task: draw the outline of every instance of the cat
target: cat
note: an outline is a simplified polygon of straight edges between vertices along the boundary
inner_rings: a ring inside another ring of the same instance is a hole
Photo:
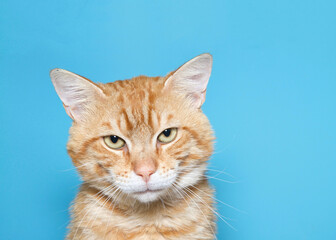
[[[62,69],[53,69],[50,74],[53,85],[62,102],[66,112],[73,121],[67,146],[68,152],[83,181],[82,185],[71,207],[72,218],[66,239],[77,240],[101,239],[126,240],[134,239],[139,240],[205,240],[216,239],[216,219],[214,212],[213,190],[205,174],[207,163],[213,151],[214,134],[208,119],[202,112],[201,107],[205,100],[206,91],[212,68],[212,55],[205,53],[194,58],[164,77],[154,77],[140,76],[130,79],[103,84],[93,82],[81,76]]]

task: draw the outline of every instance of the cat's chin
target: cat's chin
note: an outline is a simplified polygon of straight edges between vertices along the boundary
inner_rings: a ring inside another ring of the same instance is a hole
[[[136,192],[132,194],[133,197],[139,201],[143,203],[147,203],[152,202],[158,200],[163,190],[145,190],[147,191],[140,192]]]

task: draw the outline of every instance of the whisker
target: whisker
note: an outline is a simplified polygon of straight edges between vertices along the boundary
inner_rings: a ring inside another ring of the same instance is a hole
[[[182,189],[180,190],[183,191],[190,200],[193,201],[196,206],[200,211],[204,217],[204,218],[207,222],[213,234],[213,235],[215,238],[217,240],[216,234],[215,233],[211,225],[209,220],[206,217],[204,213],[200,208],[198,204],[190,197],[192,196],[188,196],[190,195]],[[173,184],[173,187],[178,191],[176,192],[180,193],[179,189]],[[190,208],[191,208],[189,204],[185,198],[183,198],[185,197],[181,195],[182,197],[186,202],[189,207]]]
[[[84,166],[87,166],[93,163],[89,162],[87,163],[85,163],[76,167],[77,166],[73,166],[73,167],[68,169],[60,170],[61,172],[65,172],[75,170]]]
[[[115,207],[118,200],[118,199],[122,193],[121,189],[118,186],[117,189],[118,190],[116,196],[112,200],[109,205],[110,208],[113,203],[113,207],[111,211],[113,212]],[[107,232],[107,228],[111,221],[111,217],[109,220],[109,224],[105,226],[105,230],[104,239],[105,239]]]
[[[234,230],[237,231],[237,229],[232,226],[229,222],[224,219],[224,217],[222,217],[219,213],[214,210],[207,204],[202,200],[204,199],[200,199],[202,198],[190,189],[185,188],[185,190],[189,191],[188,192],[192,194],[196,197],[206,206],[215,214],[224,222],[230,227]]]
[[[104,207],[109,200],[113,197],[113,194],[119,190],[118,188],[114,187],[114,191],[113,189],[108,190],[108,193],[105,194],[109,197],[103,202],[103,206],[102,204],[101,208],[105,208]],[[93,220],[91,220],[92,223],[90,228],[91,228],[94,222],[97,218],[97,213]],[[111,194],[110,191],[113,190],[113,191]]]
[[[205,178],[206,177],[209,179],[214,179],[222,182],[236,184],[234,183],[239,183],[239,181],[231,181],[218,178],[217,178],[214,176],[210,176],[205,174]],[[189,169],[179,169],[181,170],[177,170],[177,174],[186,173],[190,172]]]
[[[206,175],[207,178],[210,179],[214,179],[222,182],[235,184],[240,182],[238,181],[230,181],[221,179],[211,176]]]
[[[73,238],[75,239],[76,236],[78,232],[78,230],[81,226],[85,218],[89,212],[94,206],[96,204],[103,198],[103,195],[101,195],[91,206],[89,209],[86,209],[87,210],[85,214],[82,218],[78,226],[77,227],[75,234]],[[98,196],[99,195],[105,190],[113,187],[114,186],[109,186],[99,191],[98,193],[94,194],[94,196]],[[78,215],[80,215],[85,209],[82,209]]]
[[[224,171],[219,170],[215,169],[207,168],[207,171],[217,172],[221,174],[218,175],[222,174],[226,175],[232,178],[237,178],[232,175]]]
[[[222,201],[209,194],[208,194],[195,186],[191,186],[194,188],[205,194],[210,197],[211,197],[216,201],[221,203],[226,206],[231,208],[241,213],[246,214],[247,214],[246,212],[234,207],[233,206]]]

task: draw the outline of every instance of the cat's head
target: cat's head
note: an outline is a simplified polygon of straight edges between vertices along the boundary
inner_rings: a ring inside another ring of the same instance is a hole
[[[210,54],[202,54],[189,61],[173,72],[164,77],[151,77],[141,76],[126,80],[103,84],[96,84],[85,78],[62,69],[55,69],[51,71],[51,79],[68,115],[73,119],[73,124],[70,130],[70,136],[67,148],[69,153],[83,180],[95,187],[102,190],[105,194],[110,195],[118,192],[141,202],[149,202],[170,196],[177,189],[181,189],[194,185],[203,178],[206,167],[206,162],[213,152],[213,133],[207,118],[202,112],[200,108],[204,101],[206,90],[212,67],[212,58]]]

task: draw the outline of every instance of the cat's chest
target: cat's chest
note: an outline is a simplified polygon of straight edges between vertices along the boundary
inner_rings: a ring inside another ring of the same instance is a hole
[[[195,224],[197,221],[197,213],[196,209],[186,208],[182,209],[179,211],[155,211],[157,212],[149,211],[147,215],[146,212],[139,214],[123,214],[120,212],[111,211],[101,208],[95,210],[97,221],[97,231],[103,230],[105,235],[107,231],[112,236],[118,234],[123,235],[125,239],[152,240],[150,239],[160,240],[166,239],[167,235],[171,235],[173,233],[187,233],[184,231],[194,231]],[[98,226],[105,226],[102,228]]]
[[[151,228],[153,227],[159,229],[174,228],[178,228],[178,226],[185,225],[186,223],[194,221],[197,214],[190,209],[184,209],[180,211],[174,211],[170,212],[164,211],[148,212],[148,214],[145,212],[141,214],[125,214],[108,211],[101,209],[100,219],[106,225],[116,226],[119,228],[128,230],[136,227],[143,228]]]

